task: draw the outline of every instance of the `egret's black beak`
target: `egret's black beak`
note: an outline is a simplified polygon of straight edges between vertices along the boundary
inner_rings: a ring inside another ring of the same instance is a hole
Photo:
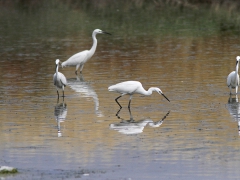
[[[170,103],[170,101],[162,92],[161,95],[163,95]]]
[[[102,31],[103,34],[113,35],[109,33],[107,33],[109,32]]]
[[[236,66],[238,63],[238,61],[236,61]]]

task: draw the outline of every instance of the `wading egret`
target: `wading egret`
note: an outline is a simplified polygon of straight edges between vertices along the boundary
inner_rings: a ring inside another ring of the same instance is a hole
[[[238,93],[239,79],[238,71],[239,67],[239,64],[240,56],[237,56],[236,59],[236,70],[231,72],[228,76],[227,79],[227,86],[229,87],[230,91],[230,95],[232,94],[231,91],[233,89],[237,90],[236,91],[236,95]]]
[[[136,81],[125,81],[109,87],[108,88],[109,91],[113,91],[121,94],[120,96],[115,99],[115,100],[120,107],[120,110],[122,107],[118,101],[117,100],[121,97],[128,94],[129,95],[130,95],[128,107],[130,110],[130,105],[133,94],[140,94],[148,96],[152,94],[153,91],[155,91],[162,95],[170,102],[170,101],[163,93],[160,89],[156,87],[152,87],[148,89],[148,91],[145,90],[140,82]]]
[[[59,94],[58,89],[62,89],[63,93],[63,98],[64,96],[64,88],[67,84],[67,81],[65,76],[60,72],[58,72],[58,69],[60,61],[58,58],[55,62],[56,62],[56,72],[53,76],[53,82],[56,87],[58,96],[59,99]]]
[[[93,44],[90,50],[86,50],[73,55],[67,60],[62,63],[62,67],[69,66],[76,66],[76,70],[75,73],[77,76],[77,71],[80,66],[80,72],[81,74],[85,63],[92,57],[95,52],[97,46],[97,42],[96,35],[99,34],[106,34],[111,35],[110,33],[106,32],[103,31],[99,29],[95,29],[92,34],[93,42]]]

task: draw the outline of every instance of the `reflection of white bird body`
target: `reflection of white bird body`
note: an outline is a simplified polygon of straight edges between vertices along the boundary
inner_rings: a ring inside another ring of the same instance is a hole
[[[230,114],[234,119],[234,120],[238,122],[238,126],[239,136],[240,134],[240,105],[238,101],[238,97],[237,94],[235,98],[233,98],[230,96],[228,101],[227,108]]]
[[[236,95],[238,92],[239,80],[239,76],[238,72],[239,64],[240,56],[237,56],[236,59],[237,60],[236,63],[236,70],[231,72],[228,76],[227,79],[227,86],[228,86],[230,90],[230,94],[232,94],[231,91],[232,89],[236,89]]]
[[[149,119],[145,119],[147,120],[144,120],[136,122],[132,121],[134,122],[126,122],[128,121],[123,122],[110,124],[109,128],[117,131],[123,134],[137,134],[142,133],[144,128],[147,124],[151,122],[152,123],[153,121]]]
[[[93,44],[90,50],[86,50],[73,55],[67,60],[62,63],[62,67],[69,66],[76,66],[76,70],[75,72],[77,75],[77,71],[80,66],[80,73],[82,73],[83,67],[86,62],[92,57],[96,50],[97,45],[97,41],[96,36],[98,34],[109,34],[110,36],[110,33],[105,32],[99,29],[95,29],[92,34],[93,42]]]
[[[140,82],[136,81],[124,81],[126,82],[119,83],[115,85],[110,86],[108,89],[109,91],[113,91],[121,94],[120,96],[115,99],[115,100],[120,107],[121,109],[122,107],[117,100],[121,97],[128,94],[129,95],[130,95],[129,101],[128,108],[130,108],[130,105],[133,94],[140,94],[148,96],[152,94],[153,91],[155,91],[162,95],[170,102],[169,100],[163,93],[160,89],[156,87],[152,87],[148,89],[148,91],[145,90]]]
[[[65,103],[61,103],[59,104],[58,104],[55,106],[54,115],[58,125],[58,137],[61,137],[62,135],[61,130],[60,123],[64,122],[66,120],[67,112],[67,105]]]
[[[131,112],[129,112],[130,114],[130,120],[123,120],[119,123],[113,123],[109,125],[109,128],[113,130],[115,130],[123,134],[137,134],[142,133],[144,128],[147,124],[152,127],[155,128],[161,126],[166,117],[169,115],[170,111],[168,111],[168,113],[160,120],[156,122],[153,122],[153,120],[148,118],[143,120],[138,121],[134,121],[132,117]],[[119,116],[118,118],[120,118]]]
[[[68,86],[76,92],[82,95],[80,96],[83,97],[88,97],[92,98],[94,102],[94,106],[95,112],[98,117],[102,117],[103,115],[101,111],[99,109],[99,101],[98,96],[97,94],[91,86],[92,85],[90,85],[86,82],[80,80],[78,76],[75,76],[78,78],[74,79],[68,79]]]
[[[56,87],[58,96],[59,99],[59,94],[58,89],[62,89],[63,93],[63,98],[64,96],[64,88],[67,84],[67,81],[65,76],[60,72],[58,72],[58,69],[60,60],[58,58],[56,61],[56,71],[54,75],[53,76],[53,82]]]

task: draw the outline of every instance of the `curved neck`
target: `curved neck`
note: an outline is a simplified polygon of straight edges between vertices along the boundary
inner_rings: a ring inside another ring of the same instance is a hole
[[[56,66],[56,76],[58,73],[58,63]]]
[[[147,90],[149,91],[144,90],[143,94],[148,96],[149,94],[150,96],[155,89],[156,88],[152,87]]]
[[[239,66],[239,62],[237,60],[235,73],[235,78],[237,79],[238,72]]]
[[[93,41],[93,44],[90,50],[89,51],[91,57],[95,52],[97,46],[97,42],[96,35],[93,31],[92,37]]]
[[[239,62],[237,62],[236,67],[236,73],[238,73],[239,66]]]

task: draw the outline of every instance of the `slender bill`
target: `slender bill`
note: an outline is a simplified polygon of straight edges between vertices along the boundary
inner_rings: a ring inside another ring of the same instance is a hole
[[[111,35],[110,33],[103,31],[102,33],[106,34]]]
[[[170,100],[162,93],[162,94],[170,103]]]

